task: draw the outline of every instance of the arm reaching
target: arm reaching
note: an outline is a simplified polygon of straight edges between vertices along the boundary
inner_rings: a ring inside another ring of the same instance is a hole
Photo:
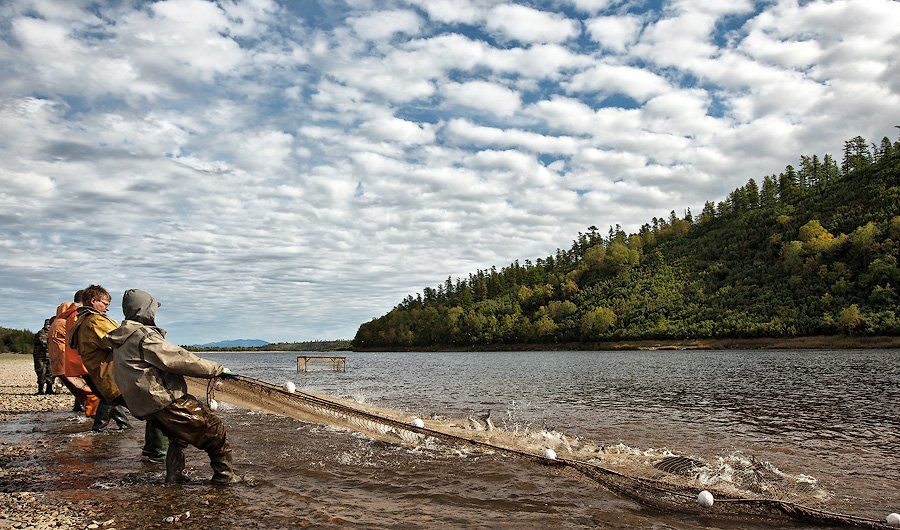
[[[164,371],[185,376],[204,378],[216,377],[222,373],[223,367],[218,363],[200,358],[192,353],[166,340],[157,333],[151,333],[144,338],[141,344],[145,360],[149,363]]]

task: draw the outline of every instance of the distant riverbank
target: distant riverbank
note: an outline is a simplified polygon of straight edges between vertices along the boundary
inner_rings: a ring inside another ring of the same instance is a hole
[[[608,341],[596,342],[536,343],[496,344],[465,346],[446,345],[426,346],[399,346],[368,348],[354,348],[354,351],[583,351],[606,350],[683,350],[768,349],[788,350],[821,349],[885,349],[900,348],[900,336],[810,336],[808,337],[774,338],[732,338],[710,339]]]

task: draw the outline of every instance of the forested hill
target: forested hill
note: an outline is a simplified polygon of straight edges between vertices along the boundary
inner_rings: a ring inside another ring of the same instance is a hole
[[[858,137],[846,141],[841,166],[830,156],[801,156],[798,169],[789,164],[781,174],[750,181],[718,204],[708,203],[699,215],[673,213],[666,219],[654,219],[633,235],[613,228],[605,235],[592,226],[578,236],[570,247],[546,258],[480,271],[406,298],[388,314],[359,326],[353,347],[366,348],[610,341],[614,340],[746,337],[784,337],[837,334],[900,335],[898,304],[900,220],[900,143],[885,138],[877,145]]]

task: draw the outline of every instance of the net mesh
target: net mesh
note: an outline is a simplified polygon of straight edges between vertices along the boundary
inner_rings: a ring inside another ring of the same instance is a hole
[[[203,380],[188,378],[190,390],[196,394],[206,393],[207,401],[217,398],[243,408],[279,414],[312,423],[340,426],[364,433],[374,439],[393,443],[416,444],[427,438],[435,438],[450,444],[472,447],[482,451],[510,455],[543,464],[565,468],[614,493],[660,510],[699,514],[725,519],[782,518],[822,525],[886,529],[891,527],[881,520],[831,512],[821,507],[802,504],[792,499],[816,499],[809,482],[790,478],[751,458],[741,459],[746,465],[733,474],[739,479],[725,487],[703,484],[705,468],[671,460],[669,464],[679,468],[677,473],[667,472],[656,465],[672,455],[636,451],[624,446],[591,446],[558,434],[511,432],[495,428],[489,420],[458,420],[428,421],[423,428],[411,424],[412,417],[401,412],[305,391],[288,392],[280,387],[245,376],[237,376],[226,379]],[[715,502],[710,508],[701,507],[696,500],[702,488],[715,492]],[[547,458],[534,447],[553,445],[559,449],[557,458]]]

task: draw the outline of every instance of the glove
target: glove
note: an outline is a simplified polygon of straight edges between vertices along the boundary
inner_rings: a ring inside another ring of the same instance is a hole
[[[222,372],[218,377],[226,379],[236,378],[236,374],[233,373],[229,368],[225,367]]]

